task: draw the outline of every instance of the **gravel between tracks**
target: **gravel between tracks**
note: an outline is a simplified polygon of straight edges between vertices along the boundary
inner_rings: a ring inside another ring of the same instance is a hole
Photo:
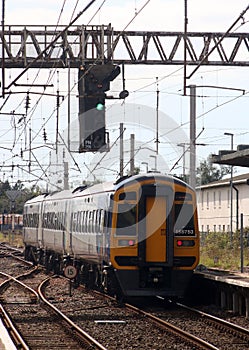
[[[155,326],[143,316],[137,314],[125,308],[118,308],[116,303],[95,295],[91,292],[82,290],[81,288],[73,290],[72,297],[69,297],[69,282],[59,278],[50,280],[50,284],[46,289],[46,297],[52,302],[76,323],[95,338],[109,350],[123,349],[128,350],[137,349],[142,350],[181,349],[192,350],[194,346],[184,345],[182,340]]]
[[[194,349],[189,345],[185,345],[181,340],[154,326],[142,316],[137,315],[124,308],[117,309],[117,305],[112,302],[98,298],[91,292],[85,292],[81,289],[73,289],[73,296],[69,298],[69,282],[62,279],[52,279],[50,287],[46,288],[46,295],[75,322],[85,329],[95,338],[109,349],[144,349],[153,349],[157,350],[164,349]],[[237,349],[243,350],[248,349],[248,345],[242,339],[241,341],[218,330],[198,320],[198,317],[187,315],[187,312],[172,310],[169,309],[162,312],[162,318],[178,327],[198,336],[216,346],[220,349],[224,349],[228,350]],[[216,314],[218,316],[248,329],[249,323],[245,318],[219,311],[214,307],[208,307],[205,312]],[[159,312],[158,317],[161,317]]]

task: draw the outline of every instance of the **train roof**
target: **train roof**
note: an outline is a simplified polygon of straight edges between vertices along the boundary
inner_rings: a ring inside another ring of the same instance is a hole
[[[167,180],[178,184],[189,188],[192,190],[194,189],[182,180],[172,175],[167,174],[167,175],[159,173],[160,172],[147,172],[149,173],[140,174],[132,176],[127,176],[119,179],[116,183],[116,189],[117,189],[133,181],[142,181],[147,179],[151,179],[153,178],[157,180]]]
[[[27,200],[25,204],[33,204],[38,202],[42,202],[47,195],[48,194],[40,194],[42,195],[35,196],[28,200]]]
[[[26,204],[31,204],[44,201],[45,200],[50,200],[69,199],[87,195],[91,195],[101,193],[111,193],[128,184],[138,181],[138,182],[146,180],[146,179],[167,180],[189,188],[192,190],[194,189],[180,179],[174,176],[170,175],[165,175],[155,172],[140,174],[132,176],[125,176],[119,179],[115,182],[112,181],[108,182],[99,183],[91,186],[85,186],[83,185],[78,187],[72,191],[70,190],[65,190],[56,192],[49,194],[43,194],[33,198],[27,201]]]
[[[79,194],[88,195],[106,192],[112,192],[118,189],[127,184],[138,181],[139,182],[147,179],[166,180],[173,182],[178,183],[185,186],[189,186],[181,180],[171,175],[165,175],[155,172],[150,172],[152,173],[147,173],[130,176],[124,176],[120,178],[115,182],[105,182],[97,184],[87,187],[81,186],[77,188],[72,192],[75,197],[81,195]]]
[[[84,195],[89,195],[106,192],[113,192],[115,188],[114,187],[114,183],[112,182],[102,182],[104,183],[99,183],[94,185],[83,188],[79,187],[75,189],[72,193],[73,193],[73,197],[76,197],[83,194]]]

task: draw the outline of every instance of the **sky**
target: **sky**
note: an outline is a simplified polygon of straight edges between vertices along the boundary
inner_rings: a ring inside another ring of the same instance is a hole
[[[116,177],[119,170],[119,145],[114,143],[118,137],[119,122],[123,122],[126,128],[124,135],[127,163],[129,160],[130,134],[135,132],[137,152],[135,158],[135,165],[145,171],[146,166],[151,169],[156,167],[163,172],[171,172],[180,174],[184,171],[188,172],[188,152],[185,157],[185,169],[183,170],[183,148],[176,145],[182,142],[188,145],[189,141],[190,97],[183,95],[183,67],[179,66],[148,65],[144,66],[126,65],[125,70],[126,88],[129,92],[129,97],[124,101],[107,101],[107,127],[111,137],[112,150],[108,155],[98,154],[66,154],[66,158],[70,163],[70,186],[79,185],[82,181],[97,178],[101,181]],[[224,132],[233,133],[234,149],[239,144],[249,144],[248,99],[249,93],[248,67],[213,67],[203,66],[187,81],[197,86],[196,113],[196,134],[200,135],[197,140],[197,164],[222,149],[231,149],[231,137],[225,136]],[[43,97],[38,103],[36,95],[31,95],[30,108],[27,115],[27,128],[25,129],[19,117],[1,116],[0,129],[1,148],[0,180],[9,179],[13,184],[20,178],[25,185],[38,183],[55,189],[60,186],[63,173],[61,169],[62,155],[55,154],[54,147],[56,122],[55,117],[56,97]],[[97,0],[79,19],[76,25],[106,25],[110,23],[115,30],[177,31],[184,32],[184,0],[128,0],[124,1],[114,0]],[[49,25],[67,25],[91,1],[63,0],[5,0],[5,24],[14,26]],[[248,5],[248,1],[242,0],[187,0],[188,32],[226,32]],[[58,88],[65,97],[65,101],[61,104],[59,128],[62,135],[67,126],[67,83],[68,73],[66,69],[57,71],[44,70],[30,70],[21,77],[20,83],[31,83],[36,76],[36,84],[41,84],[47,81],[49,76],[53,86],[46,91],[55,95]],[[12,87],[12,92],[21,91],[24,93],[13,94],[7,101],[1,98],[0,103],[1,112],[25,113],[25,88]],[[77,89],[72,89],[71,112],[72,129],[77,136],[77,122],[78,112]],[[159,92],[159,154],[155,160],[155,126],[152,122],[155,118],[157,95],[157,88]],[[241,20],[234,28],[234,32],[249,32],[249,10],[244,17],[244,24]],[[28,149],[29,129],[32,133],[32,167],[30,172],[27,166],[29,159]],[[117,95],[123,85],[119,76],[112,84],[110,94]],[[6,85],[12,81],[21,71],[9,68],[6,72]],[[71,70],[70,77],[71,84],[77,86],[77,70]],[[49,139],[45,145],[43,138],[44,129]],[[168,128],[177,129],[180,133],[169,133]],[[248,169],[236,168],[235,173],[244,172]],[[245,89],[245,95],[234,89]],[[194,67],[187,67],[187,73],[191,72]],[[55,167],[47,169],[52,161]],[[248,60],[248,51],[243,59]],[[33,88],[37,93],[42,90]],[[21,150],[25,151],[21,158]],[[224,87],[231,89],[220,89]]]

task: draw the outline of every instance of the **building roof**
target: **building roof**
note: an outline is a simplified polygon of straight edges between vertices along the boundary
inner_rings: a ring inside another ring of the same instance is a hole
[[[203,185],[196,187],[196,190],[200,190],[210,188],[216,187],[229,186],[231,178],[229,178],[231,177],[227,178],[216,181]],[[247,174],[236,175],[238,176],[233,176],[233,183],[234,185],[239,184],[249,184],[249,173],[245,173]]]

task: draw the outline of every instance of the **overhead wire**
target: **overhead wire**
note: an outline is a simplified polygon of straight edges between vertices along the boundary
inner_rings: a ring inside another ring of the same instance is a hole
[[[141,12],[150,1],[151,0],[147,0],[146,2],[132,18],[124,28],[119,35],[123,32]],[[95,16],[104,4],[106,0],[104,0],[101,4],[99,8],[97,10],[94,15]],[[52,113],[51,113],[49,118],[47,119],[46,123],[50,120],[55,112],[55,108]],[[71,92],[73,90],[78,83],[78,81],[77,80],[71,88]],[[41,129],[40,128],[36,135],[36,137],[33,138],[33,141],[36,138],[39,133],[40,133]],[[68,96],[68,93],[65,97],[64,101],[61,102],[63,103]],[[95,61],[95,63],[97,63],[99,59],[98,57]],[[92,16],[91,21],[93,18]],[[105,53],[107,50],[106,48],[106,50]],[[89,22],[88,23],[89,25]]]
[[[218,108],[224,104],[231,102],[236,99],[240,97],[242,96],[240,96],[238,97],[237,97],[230,101],[225,102],[219,106],[214,107],[216,108],[211,109],[208,111],[204,113],[199,116],[200,117],[216,109],[217,108]],[[154,84],[154,83],[150,84],[147,86],[150,86]],[[141,88],[137,90],[137,91],[141,90]],[[183,124],[188,124],[189,122],[185,123]],[[53,113],[56,111],[54,110],[52,113]],[[181,67],[179,70],[182,69]],[[103,4],[105,2],[104,0]],[[149,2],[148,0],[147,4]]]
[[[95,3],[95,0],[93,0],[89,2],[87,6],[83,9],[84,10],[79,13],[81,14],[78,14],[76,18],[80,18],[79,17],[84,11],[85,13],[85,10],[89,8],[94,1]],[[67,0],[64,0],[64,1],[60,14],[57,24],[58,26],[59,21],[65,5],[66,1]],[[78,0],[77,0],[74,10],[72,14],[72,15],[71,19],[72,18],[78,4]],[[36,75],[35,80],[32,82],[34,83],[39,74],[39,71]],[[13,145],[13,149],[14,147],[16,142],[16,138],[15,136],[14,144]],[[41,96],[36,105],[37,106],[42,97],[43,96]],[[21,137],[21,133],[22,134],[21,132],[19,136]],[[33,111],[33,113],[35,109],[34,107]],[[16,78],[15,82],[17,80]],[[19,76],[20,77],[22,74]],[[49,82],[49,77],[48,80]]]
[[[28,120],[25,119],[26,126],[28,124],[32,117],[32,116],[36,109],[40,101],[43,96],[43,94],[42,93],[39,99],[38,97],[38,100],[31,110],[29,114],[31,114]],[[58,26],[67,0],[64,0],[60,12],[55,28],[54,36],[55,36],[56,30],[56,29]],[[41,66],[38,70],[38,71],[33,79],[32,83],[30,87],[27,91],[27,93],[29,93],[34,85],[36,80],[37,80],[42,68]],[[15,110],[16,110],[24,103],[25,99],[25,97],[24,97],[16,108]],[[46,89],[46,88],[45,85],[49,85],[48,84],[49,80],[49,77],[47,81],[47,82],[44,86],[44,93]],[[20,138],[22,134],[22,131],[19,135],[18,139],[16,140],[17,142]],[[25,132],[26,127],[24,124],[23,132]],[[13,144],[13,149],[15,145],[16,144]]]

